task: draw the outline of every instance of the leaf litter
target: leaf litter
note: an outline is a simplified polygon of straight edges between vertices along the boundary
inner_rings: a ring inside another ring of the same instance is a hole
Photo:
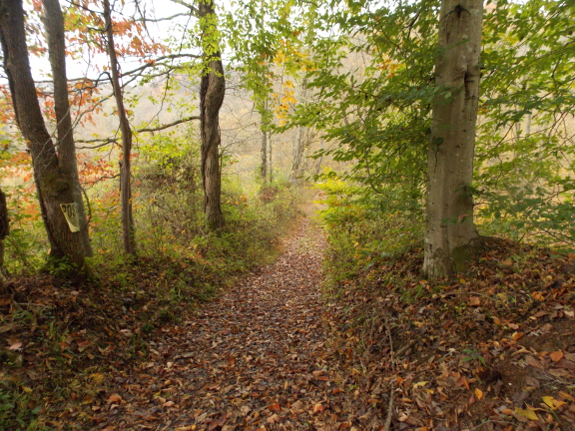
[[[572,430],[575,419],[575,346],[574,342],[575,256],[556,256],[547,250],[502,241],[492,244],[467,273],[433,283],[420,279],[421,249],[377,262],[355,278],[329,284],[322,294],[324,236],[306,223],[288,240],[285,251],[274,264],[260,269],[200,308],[179,309],[184,319],[180,322],[156,320],[155,329],[146,335],[130,310],[147,310],[155,317],[154,305],[136,297],[126,312],[126,300],[106,308],[105,317],[98,319],[101,307],[82,292],[50,285],[49,279],[35,280],[49,295],[36,295],[35,306],[48,308],[58,302],[65,310],[70,331],[67,336],[55,341],[51,352],[38,344],[38,332],[50,332],[40,320],[27,325],[5,319],[0,332],[5,341],[4,352],[17,367],[2,370],[3,381],[13,383],[36,404],[56,419],[49,423],[56,429],[133,430],[364,430],[473,431]],[[43,381],[68,389],[60,399],[36,395]],[[50,382],[59,369],[67,369],[73,376],[58,382]],[[12,300],[3,298],[5,308]],[[27,290],[20,284],[14,291]]]
[[[275,263],[244,279],[211,303],[206,305],[197,316],[178,325],[164,328],[163,337],[152,341],[151,358],[134,369],[126,370],[115,377],[122,385],[117,387],[123,401],[112,408],[108,405],[97,406],[102,409],[94,418],[102,429],[238,430],[366,429],[385,420],[370,394],[359,391],[355,374],[361,371],[344,367],[329,346],[328,333],[325,329],[326,308],[320,289],[322,281],[322,251],[324,245],[316,230],[316,241],[307,240],[307,223],[291,238],[284,252]]]

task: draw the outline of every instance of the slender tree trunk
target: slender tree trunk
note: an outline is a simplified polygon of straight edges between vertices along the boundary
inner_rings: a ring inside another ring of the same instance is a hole
[[[119,69],[115,47],[110,5],[109,0],[104,0],[104,14],[107,38],[107,44],[112,76],[112,82],[120,124],[120,128],[122,135],[122,148],[123,152],[122,156],[120,172],[121,205],[122,213],[123,242],[125,254],[135,254],[135,236],[133,218],[131,190],[131,161],[132,133],[124,105],[123,94],[120,82],[119,73]]]
[[[85,256],[74,207],[74,180],[60,164],[60,160],[50,135],[47,130],[41,111],[30,67],[24,27],[24,14],[21,0],[0,0],[0,36],[4,57],[4,67],[7,75],[17,123],[26,141],[31,154],[35,178],[42,216],[47,232],[51,248],[50,257],[56,260],[64,258],[71,264],[70,275],[86,275]],[[65,210],[69,219],[65,216]]]
[[[325,148],[325,143],[323,138],[320,138],[320,147],[321,155],[319,158],[317,162],[316,169],[316,176],[320,174],[323,161],[323,152]]]
[[[44,24],[47,34],[49,58],[53,75],[55,110],[57,124],[58,142],[57,146],[61,169],[73,182],[74,196],[81,232],[82,242],[86,256],[93,256],[89,235],[89,227],[87,222],[82,190],[79,180],[78,169],[68,93],[65,57],[65,40],[63,15],[58,0],[43,0],[44,10]]]
[[[433,111],[432,136],[428,154],[428,179],[424,271],[431,278],[443,277],[454,270],[462,269],[474,252],[478,236],[473,220],[472,177],[480,74],[479,59],[481,46],[483,0],[443,0],[440,13],[438,53],[435,70],[435,81],[441,92],[434,102]]]
[[[303,156],[306,145],[304,137],[304,126],[299,126],[297,130],[297,134],[296,143],[293,154],[292,163],[290,174],[290,183],[294,184],[302,181],[303,170],[302,167]],[[300,102],[303,102],[306,96],[307,92],[307,78],[304,77],[301,84],[300,98]]]
[[[261,115],[261,121],[260,128],[262,133],[261,152],[261,176],[265,186],[268,182],[268,147],[268,143],[267,120],[266,120],[268,105],[268,99],[266,98],[264,105],[264,112],[266,113]]]
[[[273,147],[272,134],[268,135],[268,145],[269,163],[268,162],[269,179],[270,183],[273,182],[273,172]]]
[[[4,242],[5,238],[9,235],[9,231],[10,229],[8,212],[6,196],[2,190],[0,190],[0,279],[3,279],[1,272],[4,267],[4,253],[5,249]]]
[[[221,142],[221,133],[219,123],[219,112],[225,96],[225,83],[223,66],[219,49],[219,38],[217,30],[217,23],[213,0],[199,0],[198,4],[199,16],[201,24],[204,64],[201,81],[200,96],[201,120],[201,165],[204,193],[204,208],[208,230],[215,230],[221,228],[224,222],[221,206],[221,169],[219,153],[219,149]]]

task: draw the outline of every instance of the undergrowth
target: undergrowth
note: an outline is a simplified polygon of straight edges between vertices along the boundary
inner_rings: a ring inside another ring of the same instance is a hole
[[[223,207],[226,223],[223,229],[210,233],[204,232],[199,196],[184,197],[183,189],[189,179],[181,168],[163,182],[150,178],[135,203],[138,232],[138,252],[136,257],[128,258],[121,252],[119,238],[115,237],[119,231],[117,213],[105,208],[93,208],[94,214],[92,237],[97,256],[90,260],[96,279],[89,285],[59,279],[53,274],[40,274],[30,270],[20,272],[18,277],[12,277],[0,294],[0,333],[7,342],[0,347],[0,430],[51,430],[70,429],[68,423],[88,423],[91,413],[82,408],[95,398],[105,396],[112,370],[131,362],[147,360],[154,353],[146,339],[160,333],[167,324],[181,322],[194,313],[201,302],[208,301],[222,288],[231,285],[237,277],[258,266],[269,263],[280,251],[280,238],[299,215],[296,194],[279,183],[260,192],[256,186],[246,189],[228,178],[223,199]],[[167,196],[168,187],[172,189],[173,196]]]

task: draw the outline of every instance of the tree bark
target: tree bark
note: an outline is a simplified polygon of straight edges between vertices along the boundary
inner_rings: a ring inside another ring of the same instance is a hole
[[[261,177],[265,186],[268,182],[268,137],[266,116],[268,107],[268,99],[265,100],[264,106],[264,110],[266,113],[261,115],[261,120],[260,127],[262,135],[261,148]]]
[[[48,49],[54,84],[54,97],[58,139],[57,145],[61,168],[65,175],[72,179],[74,196],[81,232],[82,242],[86,256],[93,256],[89,235],[89,230],[84,206],[83,193],[79,180],[77,161],[69,101],[65,57],[65,40],[63,15],[58,0],[43,0],[44,10],[44,25],[47,33]]]
[[[0,281],[3,277],[1,271],[4,267],[4,254],[5,250],[4,241],[9,234],[10,229],[8,212],[6,196],[2,190],[0,190]]]
[[[428,153],[428,172],[424,272],[430,278],[439,278],[462,268],[472,255],[479,237],[473,221],[472,179],[480,72],[479,61],[481,46],[483,0],[443,0],[440,13],[438,53],[435,68],[435,84],[440,89],[433,105],[432,126],[432,135]]]
[[[122,156],[120,172],[120,184],[123,234],[123,243],[125,253],[131,255],[135,254],[135,237],[133,217],[131,187],[131,163],[132,133],[124,105],[122,88],[120,84],[119,69],[115,47],[110,5],[109,0],[104,0],[104,15],[107,38],[107,45],[112,77],[112,83],[120,124],[120,128],[122,136],[122,148],[123,152]]]
[[[304,137],[304,127],[299,125],[297,132],[296,144],[294,148],[292,163],[289,180],[291,184],[295,184],[302,181],[303,171],[302,166],[303,156],[306,144]],[[307,79],[304,77],[301,84],[300,98],[300,102],[304,102],[307,92]]]
[[[61,204],[67,204],[72,216],[74,199],[74,180],[66,169],[62,168],[58,154],[43,119],[30,67],[24,27],[24,14],[21,0],[0,0],[0,36],[4,57],[4,66],[8,79],[16,120],[30,150],[41,211],[51,248],[50,257],[55,260],[66,259],[71,266],[67,271],[69,276],[86,274],[85,256],[80,233],[74,230],[68,223]]]
[[[216,18],[213,0],[198,0],[198,14],[202,31],[203,60],[204,64],[202,74],[200,92],[201,128],[201,165],[204,193],[204,207],[207,229],[212,231],[220,228],[225,224],[221,208],[221,169],[219,153],[219,149],[221,142],[221,135],[219,123],[219,112],[223,102],[225,93],[225,82],[223,66],[219,46],[220,41],[218,36]]]

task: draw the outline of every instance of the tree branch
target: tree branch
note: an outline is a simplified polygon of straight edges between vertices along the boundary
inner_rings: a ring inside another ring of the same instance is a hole
[[[198,16],[199,12],[199,10],[194,6],[186,3],[185,1],[181,0],[169,0],[172,2],[178,4],[187,8],[196,16]]]
[[[139,133],[152,133],[170,128],[188,122],[196,120],[200,120],[200,116],[189,116],[177,120],[171,123],[163,124],[156,127],[146,127],[134,130],[134,132]],[[76,144],[80,143],[89,144],[93,143],[98,145],[89,146],[77,147],[77,149],[94,149],[101,148],[105,146],[113,143],[117,143],[117,137],[111,138],[99,138],[84,140],[76,139]]]
[[[151,133],[163,130],[184,123],[195,120],[200,120],[200,116],[188,116],[190,117],[185,117],[175,121],[171,123],[160,125],[156,127],[149,127],[138,129],[135,131],[138,133]]]

